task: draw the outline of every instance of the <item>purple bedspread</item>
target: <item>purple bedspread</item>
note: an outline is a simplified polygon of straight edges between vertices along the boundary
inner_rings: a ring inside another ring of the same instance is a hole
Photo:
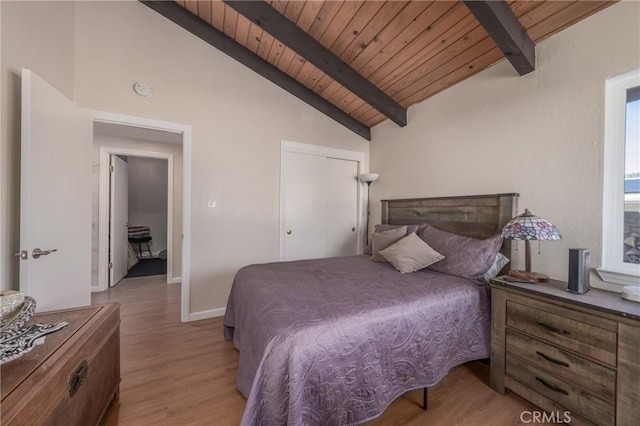
[[[453,366],[472,360],[486,358],[489,354],[490,326],[489,288],[469,280],[426,270],[401,275],[390,264],[373,262],[366,255],[247,266],[237,273],[229,299],[224,322],[225,339],[232,340],[239,353],[238,389],[248,398],[241,425],[355,425],[379,416],[392,401],[409,390],[436,385]]]

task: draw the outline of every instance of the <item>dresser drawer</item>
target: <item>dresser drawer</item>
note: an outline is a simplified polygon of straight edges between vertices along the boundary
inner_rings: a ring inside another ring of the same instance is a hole
[[[615,410],[614,405],[564,380],[549,374],[529,364],[507,355],[506,362],[506,375],[526,387],[544,396],[553,400],[570,411],[599,425],[615,425]]]
[[[506,335],[506,350],[507,354],[514,356],[534,366],[550,373],[571,383],[575,384],[612,403],[615,401],[616,371],[605,367],[578,355],[561,349],[507,328]]]
[[[508,300],[507,305],[506,326],[585,355],[613,366],[616,366],[616,354],[617,338],[615,330],[616,322],[603,319],[598,319],[606,329],[590,323],[585,314],[556,306],[544,304],[544,310]]]
[[[508,376],[505,376],[505,384],[509,390],[542,409],[548,413],[555,414],[555,419],[565,419],[567,414],[570,418],[570,421],[566,423],[572,426],[600,426],[584,418],[560,405],[555,401],[540,394],[521,384],[515,380]],[[514,422],[513,425],[523,426],[522,422]],[[544,423],[550,425],[551,423]]]

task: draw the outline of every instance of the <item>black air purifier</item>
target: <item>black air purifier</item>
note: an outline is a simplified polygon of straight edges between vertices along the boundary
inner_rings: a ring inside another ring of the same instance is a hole
[[[590,290],[589,273],[589,265],[590,251],[587,249],[573,248],[569,250],[569,260],[568,283],[567,291],[576,294],[582,294]]]

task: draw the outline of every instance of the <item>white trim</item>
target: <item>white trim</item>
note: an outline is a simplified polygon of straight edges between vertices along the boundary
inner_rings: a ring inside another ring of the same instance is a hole
[[[280,261],[284,260],[284,240],[286,224],[285,221],[285,193],[284,189],[286,184],[285,162],[287,153],[295,153],[326,157],[357,162],[357,171],[358,177],[364,170],[365,154],[361,152],[295,142],[286,140],[281,140],[280,180],[280,196],[279,257]],[[357,253],[361,253],[365,230],[363,228],[364,219],[363,215],[365,210],[363,204],[363,184],[358,178],[357,193]]]
[[[109,167],[111,155],[120,155],[167,160],[168,176],[167,184],[168,188],[167,207],[167,284],[173,280],[173,209],[174,202],[173,193],[174,178],[173,174],[174,154],[125,148],[117,148],[106,146],[100,146],[99,181],[99,216],[98,225],[99,229],[98,248],[98,291],[103,291],[109,288],[108,283],[109,279],[107,266],[109,255],[109,210],[111,202],[109,187],[110,178]]]
[[[174,184],[175,186],[174,177],[174,155],[171,155],[167,160],[168,173],[167,182],[167,248],[166,246],[167,254],[167,283],[174,279],[173,265],[174,261],[174,240],[173,236],[174,222]]]
[[[622,290],[621,286],[632,285],[636,285],[640,284],[640,279],[636,276],[629,275],[620,273],[614,271],[610,271],[604,270],[600,268],[596,268],[597,273],[603,282],[604,285],[601,287],[614,291],[621,292]]]
[[[282,140],[281,143],[281,148],[283,153],[290,152],[327,157],[360,162],[364,162],[365,157],[363,152],[340,149],[290,141]]]
[[[181,297],[181,321],[186,322],[190,321],[190,254],[191,230],[191,183],[192,171],[191,167],[192,145],[192,131],[191,126],[183,126],[183,133],[183,224],[182,247],[182,274]]]
[[[190,263],[191,217],[190,213],[191,209],[191,176],[192,128],[188,125],[117,114],[100,111],[90,111],[94,121],[145,128],[182,134],[183,160],[183,189],[182,254],[181,299],[181,322],[190,322]],[[100,228],[99,233],[103,242],[108,232]],[[105,183],[101,182],[100,188],[103,192]],[[99,264],[104,261],[104,254],[99,260]],[[179,278],[173,277],[171,283]],[[101,197],[99,202],[104,203]],[[106,220],[102,217],[102,221]]]
[[[23,68],[21,74],[22,79],[20,100],[21,98],[21,127],[20,158],[21,164],[31,164],[31,143],[25,143],[26,140],[31,141],[31,114],[28,113],[28,103],[31,103],[32,82],[33,76],[31,70]],[[20,203],[20,207],[19,218],[25,217],[29,217],[30,204],[27,199],[27,195],[23,189],[24,186],[31,187],[30,175],[25,167],[20,167],[20,187],[19,191]],[[30,294],[27,263],[20,261],[18,266],[19,276],[19,290],[26,294]],[[19,247],[17,251],[21,252],[23,246],[27,249],[26,243],[30,240],[26,221],[20,220],[19,227]]]
[[[126,125],[130,126],[180,134],[180,133],[184,134],[187,128],[191,129],[191,126],[175,123],[151,119],[120,114],[101,111],[88,110],[93,116],[94,121],[119,125]]]
[[[5,175],[8,167],[5,167],[3,160],[4,147],[0,146],[0,290],[11,289],[11,281],[7,272],[7,268],[11,263],[15,263],[12,247],[7,234],[5,237],[5,215],[7,214],[5,206],[9,206],[8,202],[5,203],[5,182],[8,182],[11,178]],[[4,101],[3,92],[3,84],[0,84],[0,99]],[[0,117],[5,117],[2,113],[4,102],[0,101]],[[0,33],[0,46],[2,46],[1,39],[1,30]],[[0,23],[1,21],[1,11],[2,7],[0,7]],[[7,253],[7,247],[11,249]]]
[[[624,204],[624,186],[621,181],[625,168],[624,158],[626,131],[626,89],[640,85],[640,69],[625,74],[605,81],[605,117],[604,150],[603,201],[602,256],[602,266],[596,270],[602,279],[622,284],[627,281],[630,276],[640,280],[640,266],[623,262],[623,254],[621,249],[623,245],[624,216],[622,212]]]
[[[219,308],[191,313],[189,316],[189,321],[196,321],[211,318],[224,316],[227,308]]]
[[[167,284],[180,284],[181,282],[181,277],[173,277],[175,278],[167,279]]]

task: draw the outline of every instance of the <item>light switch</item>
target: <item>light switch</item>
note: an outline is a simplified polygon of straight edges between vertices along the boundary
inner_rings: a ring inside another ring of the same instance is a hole
[[[211,208],[215,208],[216,206],[216,201],[213,197],[209,197],[207,201],[207,207]]]

